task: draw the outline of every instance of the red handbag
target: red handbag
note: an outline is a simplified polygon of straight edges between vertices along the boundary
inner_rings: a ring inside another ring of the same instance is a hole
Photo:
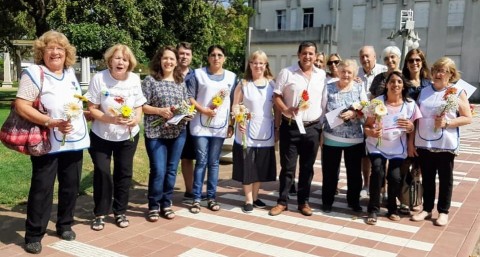
[[[3,124],[0,131],[0,140],[6,147],[24,154],[35,156],[40,156],[48,153],[51,149],[51,144],[49,138],[49,128],[47,127],[38,125],[27,120],[20,116],[15,109],[15,102],[12,102],[10,114],[9,115]],[[40,91],[32,106],[40,112],[46,114],[43,104],[41,104],[40,97],[43,88],[44,74],[43,70],[39,66],[41,77],[41,86]]]

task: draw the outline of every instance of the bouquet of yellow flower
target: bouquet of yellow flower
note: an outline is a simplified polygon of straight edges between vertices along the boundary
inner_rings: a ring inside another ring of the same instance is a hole
[[[354,102],[348,109],[348,110],[352,110],[356,112],[357,116],[360,117],[360,118],[364,116],[363,110],[366,106],[368,109],[369,103],[370,102],[363,100],[359,102]]]
[[[251,119],[252,115],[251,111],[250,113],[247,107],[241,103],[242,104],[237,104],[232,107],[232,115],[235,119],[235,122],[242,126],[246,127],[246,123]],[[243,132],[242,139],[242,144],[244,151],[247,147],[246,138],[246,134],[244,133]]]
[[[443,99],[445,102],[441,104],[441,105],[438,110],[438,115],[436,116],[440,117],[444,116],[448,111],[457,110],[458,108],[458,104],[457,89],[453,87],[449,87],[445,92]],[[434,132],[436,132],[438,128],[434,128]]]
[[[130,106],[126,105],[126,101],[123,97],[119,96],[115,97],[114,98],[115,102],[116,102],[121,105],[119,106],[121,107],[116,108],[112,106],[109,107],[109,112],[114,116],[119,116],[126,119],[130,119],[134,118],[135,114],[133,110]],[[130,136],[129,138],[132,142],[134,139],[132,136],[131,130],[130,126],[127,126]]]
[[[170,109],[174,116],[179,115],[192,116],[196,114],[196,110],[194,105],[193,104],[189,104],[185,101],[183,100],[180,104],[171,106]],[[165,118],[161,117],[160,118],[156,120],[151,123],[153,127],[154,126],[162,125],[165,127],[169,126],[168,125],[167,121]]]
[[[229,91],[226,89],[222,89],[213,97],[211,101],[211,106],[210,104],[209,108],[212,109],[215,113],[219,107],[223,104],[225,98],[229,95]],[[209,126],[213,118],[214,117],[208,117],[207,122],[207,126]]]
[[[372,99],[368,105],[367,110],[370,116],[374,116],[375,118],[375,126],[377,126],[381,125],[382,120],[384,116],[388,114],[388,113],[387,109],[382,100],[377,99]],[[377,147],[381,145],[382,141],[382,137],[379,137],[376,145]]]
[[[83,96],[75,94],[74,97],[78,99],[78,101],[76,102],[70,102],[65,104],[64,107],[64,116],[67,121],[78,118],[79,117],[83,114],[83,102],[87,102],[88,100]],[[66,142],[66,134],[63,134],[61,145],[62,146],[64,146]]]

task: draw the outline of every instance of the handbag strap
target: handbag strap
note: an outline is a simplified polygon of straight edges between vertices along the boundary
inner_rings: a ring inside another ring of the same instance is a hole
[[[40,73],[40,84],[39,93],[33,103],[33,107],[43,113],[46,113],[46,111],[42,103],[41,102],[41,95],[43,90],[44,78],[45,77],[44,70],[40,67],[42,66],[38,65]]]

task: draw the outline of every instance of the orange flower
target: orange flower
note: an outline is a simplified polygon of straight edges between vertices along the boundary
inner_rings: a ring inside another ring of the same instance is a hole
[[[447,100],[448,96],[452,94],[456,94],[457,93],[457,89],[453,87],[451,87],[447,89],[443,97],[443,100]]]

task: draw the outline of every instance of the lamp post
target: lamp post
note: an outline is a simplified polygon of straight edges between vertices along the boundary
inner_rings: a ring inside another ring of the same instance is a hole
[[[414,25],[415,23],[413,15],[413,10],[401,10],[400,17],[400,24],[398,32],[392,31],[390,35],[387,39],[394,41],[395,38],[401,36],[403,40],[402,47],[402,54],[401,58],[400,67],[403,67],[406,53],[408,52],[408,48],[410,47],[414,49],[418,48],[420,39],[417,32],[414,31]]]

